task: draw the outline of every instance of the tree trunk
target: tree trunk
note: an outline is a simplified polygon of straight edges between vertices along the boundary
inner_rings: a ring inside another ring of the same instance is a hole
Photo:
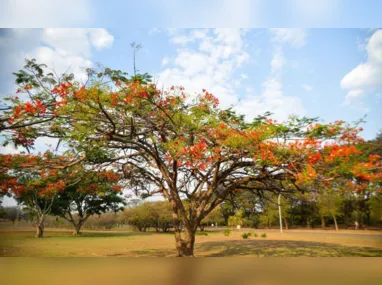
[[[309,216],[306,221],[307,227],[307,228],[311,228],[311,222]]]
[[[288,230],[288,220],[286,218],[282,218],[284,219],[284,224],[286,225],[284,225],[286,230]]]
[[[181,233],[180,229],[176,229],[175,232],[175,236],[177,252],[178,252],[178,257],[192,257],[195,255],[193,254],[194,250],[195,236],[196,229],[185,227],[184,232],[184,238],[181,237]]]
[[[81,231],[82,223],[79,222],[78,224],[74,224],[74,229],[73,234],[74,236],[79,235],[81,234],[80,229]]]
[[[335,215],[332,215],[335,225],[336,232],[337,231],[339,230],[338,227],[337,221]]]
[[[322,214],[321,216],[321,227],[324,228],[325,228],[325,218]]]
[[[35,237],[38,238],[43,238],[44,228],[44,219],[40,219],[37,224],[36,227],[36,233]]]

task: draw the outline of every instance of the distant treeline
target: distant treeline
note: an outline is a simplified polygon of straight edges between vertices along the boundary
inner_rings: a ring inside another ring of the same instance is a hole
[[[358,228],[382,226],[382,193],[371,192],[356,196],[350,193],[346,195],[328,195],[326,191],[325,194],[313,193],[303,195],[281,198],[282,218],[284,229],[300,227],[313,228],[335,228],[337,223],[337,228],[354,228],[357,221]],[[246,194],[243,196],[237,196],[234,201],[224,203],[212,211],[201,223],[199,229],[203,230],[207,227],[215,226],[223,227],[240,225],[245,227],[260,228],[279,227],[279,212],[277,195],[270,195],[262,199]],[[128,205],[123,211],[117,213],[109,212],[89,217],[82,228],[89,229],[109,229],[128,226],[137,231],[143,231],[154,230],[158,232],[165,232],[173,230],[173,222],[171,209],[169,203],[165,201],[151,202],[140,202]],[[15,207],[5,207],[0,209],[0,218],[14,223],[18,220],[33,224],[34,218],[28,210]],[[49,216],[45,221],[46,227],[70,228],[71,224],[61,217]]]

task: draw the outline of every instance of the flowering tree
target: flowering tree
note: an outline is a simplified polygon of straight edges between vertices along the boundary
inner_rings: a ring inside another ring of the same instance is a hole
[[[48,169],[37,167],[38,164],[44,165],[45,160],[43,157],[31,155],[0,155],[1,183],[1,191],[4,193],[12,193],[19,203],[23,203],[36,217],[36,237],[42,238],[44,231],[44,222],[46,215],[50,212],[54,200],[58,192],[63,191],[65,186],[64,178],[60,170],[56,169]]]
[[[121,193],[122,186],[117,184],[119,179],[119,175],[110,170],[104,170],[96,171],[84,168],[78,160],[71,161],[70,156],[61,156],[53,155],[50,151],[42,155],[0,155],[1,182],[1,192],[13,195],[19,203],[24,204],[36,217],[36,226],[37,228],[36,237],[43,238],[45,215],[52,214],[60,216],[72,223],[75,229],[74,233],[78,234],[81,227],[88,217],[95,214],[100,214],[108,210],[118,211],[123,203],[123,199],[117,195]]]
[[[358,130],[340,121],[327,125],[313,124],[315,120],[304,118],[291,118],[288,122],[280,123],[271,120],[266,116],[262,116],[249,123],[231,110],[220,110],[218,99],[204,89],[198,94],[187,94],[183,87],[172,87],[164,91],[157,89],[148,76],[137,74],[128,79],[126,73],[106,68],[98,72],[88,69],[88,80],[84,83],[77,82],[72,75],[64,75],[58,78],[52,73],[46,73],[46,67],[29,60],[25,69],[16,73],[16,82],[20,85],[19,92],[28,97],[26,102],[17,97],[9,97],[9,108],[3,112],[0,129],[7,133],[10,141],[31,148],[36,137],[45,136],[58,138],[69,146],[74,148],[89,161],[101,167],[113,167],[122,171],[130,189],[144,196],[148,196],[159,193],[170,202],[175,230],[176,247],[179,256],[193,256],[196,229],[200,223],[214,208],[236,192],[246,190],[261,193],[265,191],[282,192],[303,190],[302,185],[316,181],[329,181],[338,174],[330,171],[328,165],[336,165],[336,169],[349,168],[346,160],[357,153],[356,145],[360,140],[357,135]]]
[[[122,186],[116,183],[121,179],[118,174],[110,170],[102,171],[86,170],[82,165],[65,169],[66,177],[73,182],[68,183],[64,190],[58,193],[54,200],[51,210],[51,214],[61,217],[71,223],[74,228],[73,235],[79,235],[81,228],[88,218],[94,215],[100,215],[108,211],[118,212],[123,209],[124,201],[120,194],[122,193]]]

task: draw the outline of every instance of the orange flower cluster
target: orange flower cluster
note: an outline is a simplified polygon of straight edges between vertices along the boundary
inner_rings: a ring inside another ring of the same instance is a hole
[[[39,100],[41,99],[37,99],[36,102],[28,102],[25,104],[24,111],[29,114],[37,114],[35,113],[44,114],[46,111],[46,106]]]
[[[316,179],[318,175],[315,170],[312,166],[308,165],[308,167],[302,172],[297,174],[296,177],[296,184],[299,185],[309,183],[315,179]]]
[[[112,191],[117,192],[121,192],[122,188],[122,186],[120,185],[113,185],[112,187]]]
[[[11,177],[7,179],[2,179],[1,182],[0,188],[0,192],[7,193],[9,189],[11,189],[15,187],[18,183],[16,178]]]
[[[82,101],[86,99],[87,95],[87,91],[83,85],[80,89],[73,93],[73,99],[74,99],[81,102]]]
[[[62,98],[66,97],[69,93],[69,89],[72,85],[71,81],[66,83],[63,83],[59,86],[57,86],[50,91],[54,94],[57,94]]]
[[[40,191],[39,195],[43,197],[55,195],[58,192],[62,192],[65,188],[65,182],[62,180],[60,180],[54,183],[48,183],[48,185]]]
[[[22,105],[18,105],[14,108],[13,112],[13,116],[8,120],[9,124],[13,124],[14,120],[20,117],[24,108],[23,107]]]
[[[107,180],[108,181],[115,182],[119,180],[119,175],[115,172],[111,170],[106,170],[108,171],[104,171],[100,173],[100,177]]]
[[[329,151],[330,155],[326,157],[326,162],[331,162],[335,160],[337,158],[341,158],[343,159],[350,156],[351,155],[358,154],[362,153],[353,145],[348,146],[346,145],[332,145],[328,146],[324,146],[326,147],[324,149]]]
[[[204,89],[201,91],[204,93],[202,97],[201,95],[200,101],[203,103],[208,104],[212,104],[212,105],[215,109],[219,104],[219,99],[213,95],[214,94],[208,92]]]
[[[112,106],[114,106],[118,105],[118,95],[119,97],[118,93],[113,93],[109,96],[111,97],[111,102]]]
[[[311,165],[315,165],[317,162],[322,161],[322,157],[319,151],[316,152],[312,154],[309,154],[307,160],[308,158],[308,163]]]
[[[201,159],[203,158],[204,154],[207,149],[208,145],[207,144],[204,140],[201,140],[199,143],[193,146],[184,148],[177,153],[180,155],[187,155],[191,156],[191,158],[200,160]]]

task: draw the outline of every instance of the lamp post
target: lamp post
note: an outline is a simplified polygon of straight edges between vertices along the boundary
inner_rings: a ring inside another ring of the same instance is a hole
[[[281,194],[278,195],[278,200],[279,214],[280,230],[281,233],[283,233],[282,223],[282,219],[281,206],[280,199],[281,201]]]

